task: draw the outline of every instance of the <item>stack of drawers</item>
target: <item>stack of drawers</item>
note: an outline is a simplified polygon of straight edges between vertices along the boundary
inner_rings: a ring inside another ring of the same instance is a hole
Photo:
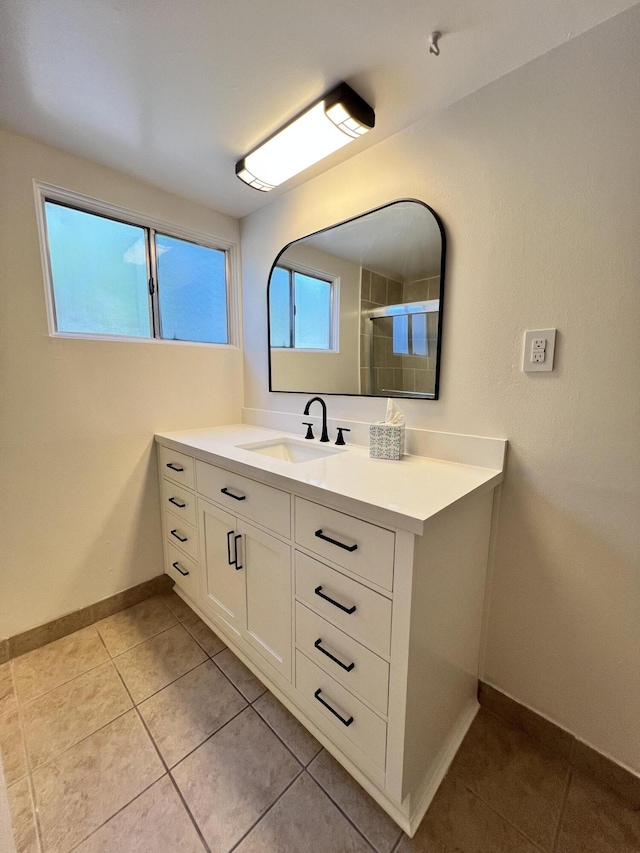
[[[383,772],[385,768],[394,555],[395,533],[317,504],[295,497],[295,553],[296,689],[312,712],[314,721],[330,736],[336,729]]]
[[[159,445],[159,460],[161,475],[161,499],[163,510],[163,530],[167,545],[165,551],[165,571],[191,599],[196,599],[199,591],[199,563],[194,461],[191,457]]]

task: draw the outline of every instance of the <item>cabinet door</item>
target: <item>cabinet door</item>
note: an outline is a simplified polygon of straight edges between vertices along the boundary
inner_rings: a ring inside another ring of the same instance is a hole
[[[292,613],[291,550],[288,545],[242,521],[238,525],[238,530],[242,535],[238,555],[244,569],[246,588],[246,628],[245,639],[285,677],[291,681],[292,651]]]
[[[236,632],[241,633],[244,626],[244,594],[245,590],[244,571],[236,566],[235,556],[240,550],[239,532],[236,518],[223,510],[199,499],[198,503],[202,540],[201,545],[204,558],[204,594],[203,609],[211,611],[216,615],[223,618]],[[238,559],[237,563],[241,568],[242,564]]]

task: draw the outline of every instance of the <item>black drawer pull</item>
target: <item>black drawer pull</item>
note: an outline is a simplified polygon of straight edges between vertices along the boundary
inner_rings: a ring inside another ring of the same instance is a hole
[[[174,471],[179,472],[184,472],[184,467],[182,467],[178,466],[173,463],[167,463],[165,467],[169,468]]]
[[[321,539],[345,550],[349,552],[354,552],[358,547],[357,543],[350,546],[340,542],[326,535],[324,535],[322,529],[318,529],[320,530],[315,531],[315,536]]]
[[[319,586],[314,589],[315,594],[327,601],[348,614],[353,614],[356,610],[356,605],[354,605],[350,608],[348,608],[336,601],[331,598],[322,592],[322,586]]]
[[[346,671],[349,672],[354,669],[355,664],[356,663],[352,662],[348,665],[345,664],[321,646],[322,639],[320,638],[314,642],[314,647],[329,658],[338,665]]]
[[[184,508],[186,507],[186,503],[180,503],[176,498],[172,497],[171,496],[168,500],[168,501],[173,504],[177,507],[180,508]]]
[[[235,558],[234,563],[237,571],[243,569],[243,565],[238,565],[238,542],[243,537],[239,534],[234,536],[234,546]]]
[[[170,531],[173,536],[181,542],[184,543],[184,542],[188,541],[188,536],[183,538],[177,533],[177,529],[175,529]]]
[[[236,564],[236,559],[232,560],[231,557],[231,538],[234,534],[233,530],[227,532],[227,542],[228,560],[228,564],[231,566]]]
[[[228,491],[227,487],[225,487],[220,490],[220,492],[236,500],[241,501],[245,500],[246,496],[245,495],[239,496],[232,493]]]
[[[172,564],[172,565],[181,575],[185,576],[185,577],[189,575],[189,571],[184,571],[179,565],[177,561]]]
[[[354,719],[352,715],[347,719],[344,718],[321,697],[321,689],[317,689],[314,694],[314,697],[326,708],[335,716],[347,727],[353,723]]]

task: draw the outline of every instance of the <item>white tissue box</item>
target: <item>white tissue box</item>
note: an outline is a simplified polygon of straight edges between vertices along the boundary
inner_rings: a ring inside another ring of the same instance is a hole
[[[405,424],[393,425],[382,423],[370,424],[370,457],[383,459],[398,460],[403,456],[405,448]]]

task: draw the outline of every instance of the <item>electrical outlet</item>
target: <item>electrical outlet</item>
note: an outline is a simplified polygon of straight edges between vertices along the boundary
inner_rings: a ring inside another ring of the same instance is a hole
[[[554,367],[554,357],[556,334],[556,329],[551,329],[547,330],[534,330],[525,332],[523,359],[523,371],[528,373],[546,371],[552,371]]]

